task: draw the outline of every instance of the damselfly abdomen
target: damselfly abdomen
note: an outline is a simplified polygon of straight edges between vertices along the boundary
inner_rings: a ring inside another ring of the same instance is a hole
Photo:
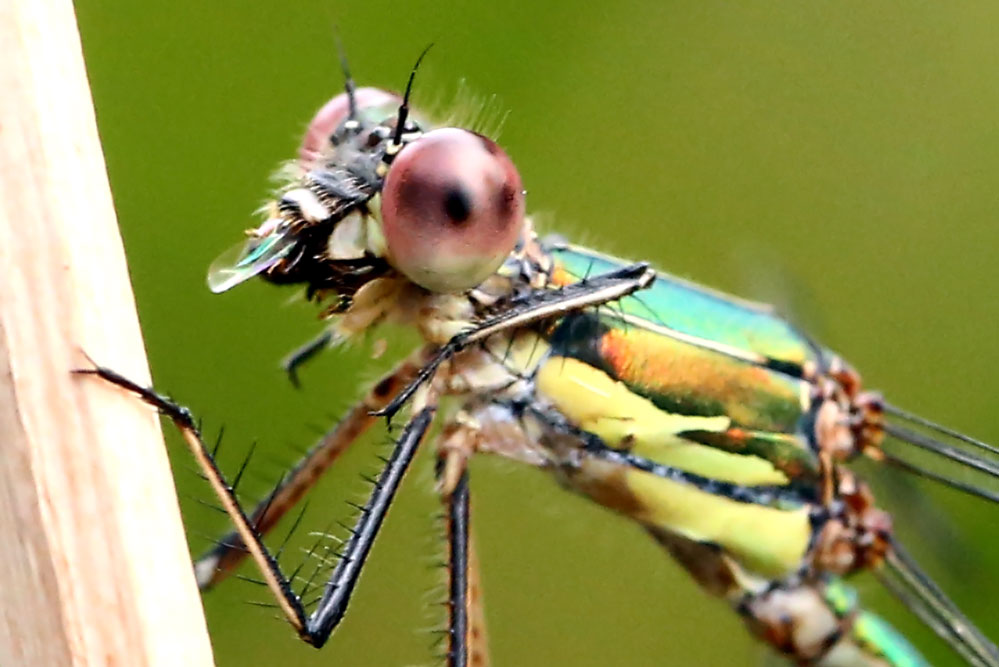
[[[996,649],[915,565],[896,540],[890,518],[846,463],[861,456],[892,463],[994,501],[995,449],[917,418],[863,390],[859,377],[841,358],[815,343],[766,307],[738,300],[656,272],[641,262],[625,262],[536,233],[525,213],[520,178],[508,157],[489,138],[458,128],[431,130],[409,118],[408,98],[349,85],[314,120],[293,173],[260,227],[210,271],[210,287],[222,292],[258,274],[273,283],[303,285],[307,298],[320,303],[331,328],[288,362],[292,372],[325,345],[359,336],[388,320],[415,328],[427,343],[375,386],[322,448],[309,455],[248,519],[243,516],[186,414],[148,392],[142,395],[179,422],[239,530],[197,564],[201,585],[215,584],[250,550],[287,618],[306,641],[321,647],[345,613],[347,602],[402,476],[434,421],[440,424],[438,486],[448,507],[451,567],[449,660],[454,664],[484,662],[468,533],[468,458],[477,453],[493,453],[549,471],[561,484],[637,522],[668,550],[707,591],[728,601],[760,639],[798,662],[831,665],[921,664],[921,657],[901,636],[861,606],[841,579],[858,571],[873,570],[971,665],[999,665]],[[315,606],[308,609],[259,540],[339,452],[376,420],[409,413],[392,452]],[[982,476],[970,482],[881,446],[886,435]],[[103,376],[130,387],[110,371]]]

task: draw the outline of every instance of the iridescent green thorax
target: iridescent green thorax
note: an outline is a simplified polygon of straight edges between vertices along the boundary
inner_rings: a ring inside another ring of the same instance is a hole
[[[826,667],[926,667],[919,653],[881,619],[859,608],[853,591],[828,574],[815,576],[826,537],[852,530],[851,519],[832,518],[822,499],[816,414],[831,402],[823,390],[834,356],[819,348],[769,309],[660,274],[649,288],[607,306],[568,313],[550,328],[516,337],[496,348],[493,355],[519,376],[531,379],[529,433],[540,433],[541,444],[550,452],[549,467],[566,486],[644,526],[708,589],[742,606],[751,626],[787,653]],[[541,262],[550,287],[561,287],[622,268],[627,263],[580,247],[541,244]],[[658,472],[623,463],[625,455],[662,465]],[[613,456],[594,458],[585,453],[608,447]]]
[[[683,440],[767,461],[793,479],[814,477],[819,467],[810,442],[812,400],[810,376],[823,364],[822,353],[785,321],[766,308],[701,288],[660,273],[652,287],[599,311],[574,314],[565,318],[550,337],[553,353],[581,361],[624,384],[631,392],[652,402],[663,413],[676,416],[725,418],[704,426],[689,424],[677,433]],[[552,273],[554,284],[566,284],[622,266],[619,261],[580,247],[558,246],[550,250],[554,266]]]
[[[660,272],[654,285],[649,289],[622,300],[613,306],[628,320],[641,322],[644,326],[747,360],[781,369],[792,375],[808,374],[823,366],[824,356],[821,350],[769,307],[729,296]],[[548,248],[555,263],[553,282],[564,285],[623,266],[622,261],[579,246],[553,245]]]

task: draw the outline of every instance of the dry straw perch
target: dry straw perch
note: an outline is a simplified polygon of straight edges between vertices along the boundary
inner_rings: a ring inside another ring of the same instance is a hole
[[[156,417],[144,405],[89,377],[71,375],[70,370],[86,364],[82,351],[140,381],[149,377],[105,170],[72,4],[67,0],[0,0],[0,407],[0,664],[6,667],[72,665],[212,665],[210,649]]]

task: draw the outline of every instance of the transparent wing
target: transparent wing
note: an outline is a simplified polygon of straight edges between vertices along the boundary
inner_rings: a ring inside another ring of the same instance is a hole
[[[212,293],[221,293],[271,268],[288,255],[294,245],[294,239],[288,235],[279,233],[272,233],[263,238],[252,238],[228,249],[212,262],[208,270],[207,283]]]

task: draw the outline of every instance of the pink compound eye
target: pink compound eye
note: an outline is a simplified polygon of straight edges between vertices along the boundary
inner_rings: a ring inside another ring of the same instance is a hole
[[[347,93],[340,93],[328,101],[314,116],[307,129],[299,151],[299,162],[304,170],[310,169],[320,155],[329,145],[331,135],[348,119],[350,108]],[[366,121],[376,124],[394,115],[402,101],[398,95],[377,88],[365,87],[356,90],[354,94],[359,120]]]
[[[491,140],[469,131],[455,128],[445,128],[432,131],[404,147],[392,163],[384,182],[381,208],[382,226],[389,262],[413,282],[435,292],[459,292],[476,286],[495,271],[513,249],[522,230],[525,205],[521,179],[510,158]]]

